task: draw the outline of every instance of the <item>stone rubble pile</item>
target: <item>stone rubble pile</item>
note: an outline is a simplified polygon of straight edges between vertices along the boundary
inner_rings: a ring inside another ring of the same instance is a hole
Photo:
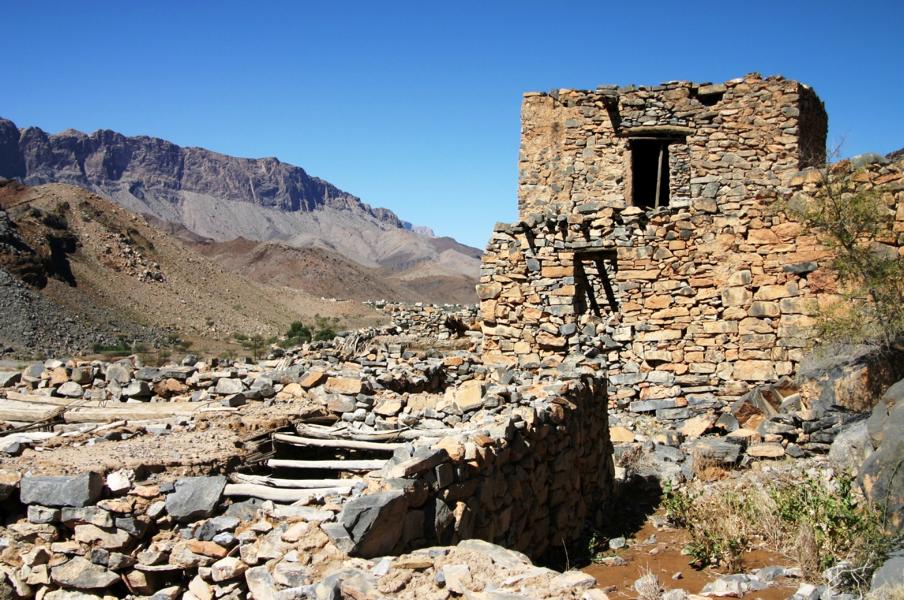
[[[50,360],[0,375],[0,407],[29,400],[60,403],[65,410],[48,421],[48,438],[33,430],[4,436],[5,441],[25,434],[26,443],[6,444],[9,455],[55,451],[66,432],[89,434],[71,443],[91,449],[132,437],[175,431],[165,419],[117,422],[116,436],[64,419],[92,402],[112,416],[126,407],[164,410],[203,405],[237,413],[263,402],[279,407],[303,400],[308,414],[314,404],[318,417],[358,436],[397,432],[404,441],[384,464],[341,493],[313,494],[300,505],[275,504],[239,490],[242,474],[171,478],[166,471],[138,481],[135,470],[38,476],[23,470],[0,472],[0,501],[10,508],[0,532],[0,568],[20,596],[64,597],[71,592],[163,597],[231,598],[236,597],[325,598],[341,587],[425,591],[431,586],[436,596],[532,592],[513,597],[596,598],[590,577],[533,568],[525,558],[506,580],[499,569],[485,575],[477,552],[509,552],[490,545],[468,548],[469,556],[449,547],[431,550],[408,560],[370,561],[363,575],[332,575],[324,565],[334,558],[337,571],[348,570],[348,554],[372,557],[480,537],[539,556],[545,548],[578,538],[587,520],[600,519],[613,475],[606,423],[607,400],[598,374],[606,372],[598,362],[575,359],[544,378],[534,373],[488,369],[469,351],[406,351],[396,342],[376,343],[366,334],[284,351],[274,349],[273,357],[256,363],[197,360],[189,355],[180,363],[148,368],[133,357],[115,362]],[[198,412],[177,415],[178,430],[192,431]],[[53,447],[41,447],[53,437]]]
[[[364,303],[389,316],[403,335],[414,336],[421,339],[435,339],[441,341],[451,340],[464,337],[474,338],[480,336],[474,331],[477,320],[477,306],[448,304],[442,305],[418,303],[411,304],[379,300]]]
[[[717,402],[699,402],[685,406],[673,400],[634,401],[623,408],[613,407],[610,416],[610,437],[615,447],[616,462],[636,461],[641,454],[646,458],[645,466],[663,480],[679,483],[692,480],[697,469],[712,465],[730,468],[748,466],[752,461],[807,457],[827,454],[836,438],[853,424],[864,419],[864,413],[818,399],[802,400],[798,385],[785,378],[773,384],[759,386],[730,405],[724,406]]]

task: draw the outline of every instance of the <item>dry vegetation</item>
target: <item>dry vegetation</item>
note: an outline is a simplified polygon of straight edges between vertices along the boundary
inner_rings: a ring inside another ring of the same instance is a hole
[[[700,482],[682,490],[667,489],[663,500],[668,517],[673,524],[687,529],[692,539],[686,550],[697,566],[717,564],[733,571],[740,570],[742,553],[758,547],[783,554],[799,565],[808,581],[824,580],[835,588],[868,589],[871,574],[895,542],[894,536],[884,533],[880,509],[867,504],[849,478],[832,478],[831,472],[800,472],[763,470],[713,483]]]

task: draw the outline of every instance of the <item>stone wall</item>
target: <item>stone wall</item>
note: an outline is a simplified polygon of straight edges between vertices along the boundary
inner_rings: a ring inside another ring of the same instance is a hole
[[[524,100],[519,189],[520,222],[496,226],[484,256],[478,293],[484,334],[484,361],[489,365],[552,368],[570,353],[607,356],[614,400],[639,410],[673,411],[691,407],[705,409],[739,397],[755,385],[796,373],[811,339],[818,303],[836,292],[829,270],[831,253],[776,208],[776,200],[814,191],[819,181],[817,171],[800,171],[824,145],[826,117],[819,100],[809,88],[793,81],[752,75],[717,86],[702,86],[681,82],[650,88],[608,88],[527,95]],[[630,205],[630,136],[664,131],[682,134],[685,141],[669,144],[670,205],[656,210]],[[886,241],[900,252],[904,222],[904,196],[901,192],[902,162],[878,161],[860,175],[863,185],[884,185],[889,191],[884,197],[898,218]]]
[[[525,94],[522,110],[522,135],[519,159],[519,204],[521,220],[535,213],[569,212],[569,206],[593,203],[603,218],[630,205],[630,139],[671,135],[670,156],[672,206],[707,213],[741,211],[740,204],[788,183],[790,176],[802,168],[824,162],[827,119],[822,103],[809,87],[780,77],[763,78],[754,74],[718,85],[700,85],[689,82],[673,82],[651,87],[604,87],[589,91],[568,90]]]
[[[613,464],[607,417],[606,378],[594,378],[590,368],[572,370],[572,377],[505,391],[504,415],[488,419],[471,418],[471,429],[428,445],[401,447],[382,471],[382,491],[349,501],[339,518],[342,529],[334,527],[327,532],[337,540],[348,534],[347,547],[355,555],[376,556],[432,545],[445,545],[476,537],[539,558],[550,548],[576,541],[588,522],[601,519],[612,492]],[[499,387],[486,393],[500,393]]]
[[[476,318],[476,306],[474,305],[406,303],[382,301],[370,301],[365,303],[390,317],[399,334],[407,336],[416,336],[424,338],[434,338],[439,341],[452,340],[467,337],[474,337],[478,334],[473,331]]]

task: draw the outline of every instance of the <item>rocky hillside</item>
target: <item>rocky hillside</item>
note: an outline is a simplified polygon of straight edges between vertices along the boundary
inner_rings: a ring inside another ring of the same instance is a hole
[[[75,184],[107,197],[126,208],[183,227],[195,234],[219,242],[240,238],[263,242],[275,241],[293,248],[320,248],[334,252],[366,268],[401,272],[417,270],[411,277],[449,278],[452,286],[466,282],[464,289],[472,288],[478,273],[480,251],[446,238],[436,238],[422,228],[414,228],[387,209],[370,207],[358,198],[306,173],[302,168],[280,162],[277,158],[249,159],[231,157],[200,148],[184,148],[163,140],[144,136],[130,137],[104,129],[88,135],[73,129],[50,135],[35,127],[19,129],[11,121],[0,119],[0,175],[32,185],[55,182]],[[329,295],[343,296],[341,289]]]
[[[153,345],[174,336],[197,341],[228,339],[233,333],[272,335],[283,331],[293,319],[311,319],[315,313],[340,317],[344,325],[367,322],[375,318],[360,302],[329,302],[301,291],[264,285],[227,270],[185,247],[184,243],[148,224],[145,219],[77,186],[51,184],[31,187],[8,181],[0,183],[0,308],[4,317],[0,322],[0,354],[71,353],[89,351],[96,345],[108,345],[122,339]]]
[[[294,247],[276,242],[259,242],[238,238],[227,242],[208,240],[185,241],[197,252],[209,258],[224,268],[244,275],[261,283],[298,289],[319,297],[334,297],[340,290],[343,298],[356,300],[397,299],[410,302],[452,303],[472,303],[474,299],[474,286],[471,278],[450,276],[431,277],[429,273],[430,264],[418,264],[408,270],[396,271],[390,268],[367,268],[335,252],[317,247]]]

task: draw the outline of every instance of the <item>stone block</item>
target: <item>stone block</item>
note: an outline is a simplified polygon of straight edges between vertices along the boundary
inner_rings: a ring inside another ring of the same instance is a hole
[[[389,554],[399,541],[402,534],[401,524],[408,507],[408,499],[402,490],[393,490],[361,496],[348,501],[344,506],[339,516],[339,522],[348,533],[354,544],[350,554],[367,558]]]
[[[226,478],[222,476],[215,476],[211,477],[191,477],[178,480],[175,485],[175,491],[166,497],[166,510],[169,515],[182,522],[186,522],[206,517],[211,514],[218,503],[226,483]]]
[[[777,375],[772,361],[762,360],[748,360],[746,361],[738,361],[734,362],[733,375],[735,379],[746,381],[771,381],[776,379]]]
[[[95,503],[100,499],[103,487],[103,477],[94,471],[73,476],[26,476],[21,479],[20,488],[20,499],[23,504],[39,504],[44,506],[61,507],[67,506],[74,507],[83,507]]]
[[[328,392],[349,395],[356,395],[361,393],[363,386],[361,380],[357,378],[343,377],[329,377],[326,382],[324,389]]]

